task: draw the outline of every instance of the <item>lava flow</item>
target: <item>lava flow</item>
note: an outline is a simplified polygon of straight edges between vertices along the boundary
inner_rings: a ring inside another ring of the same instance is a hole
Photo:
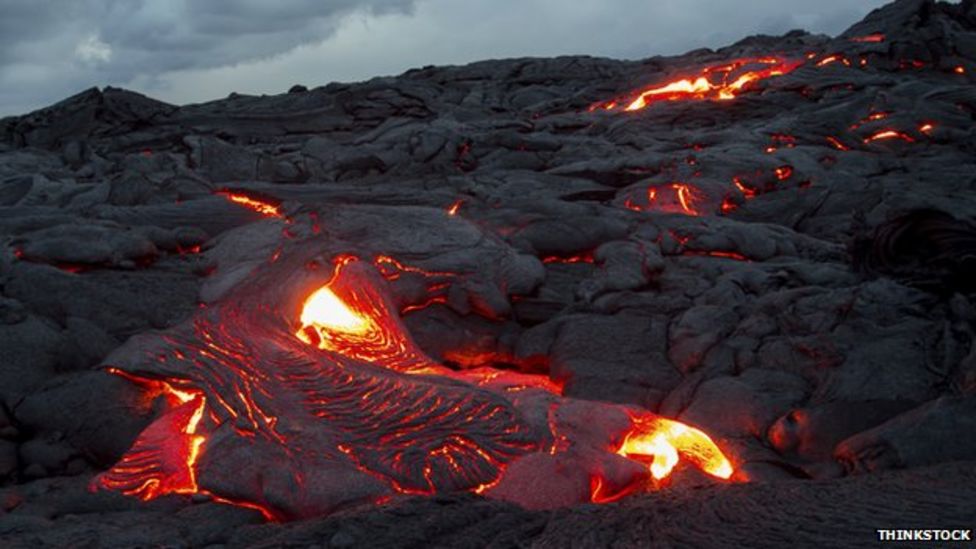
[[[547,376],[480,367],[455,371],[432,360],[415,344],[383,290],[384,277],[374,264],[346,254],[334,254],[330,272],[308,267],[316,259],[308,253],[292,253],[270,264],[221,301],[198,311],[194,319],[164,332],[134,337],[108,358],[108,372],[132,381],[165,409],[112,468],[97,476],[92,485],[148,500],[168,494],[201,494],[218,501],[257,509],[270,519],[290,519],[322,515],[352,504],[385,502],[395,495],[469,491],[535,508],[614,500],[664,479],[682,460],[719,480],[731,478],[734,466],[703,431],[634,407],[566,398]]]
[[[730,478],[734,471],[731,464],[721,451],[705,433],[676,421],[663,418],[648,418],[634,417],[634,430],[629,433],[618,451],[620,455],[641,459],[647,456],[654,456],[649,469],[653,478],[660,480],[668,476],[679,461],[678,447],[686,458],[708,474],[725,479]]]
[[[247,194],[227,190],[223,191],[218,191],[216,194],[224,196],[230,201],[248,208],[266,217],[283,217],[279,207],[267,200],[261,199]]]
[[[701,215],[697,205],[704,199],[701,191],[693,185],[682,182],[677,182],[666,185],[649,186],[643,201],[638,201],[628,198],[623,206],[634,211],[653,211],[665,213],[675,213],[693,216]]]
[[[730,100],[747,91],[754,83],[772,77],[787,74],[797,68],[801,63],[779,57],[740,58],[726,64],[706,67],[695,77],[677,79],[642,91],[622,109],[628,111],[640,110],[652,104],[663,101],[692,100]],[[615,101],[594,105],[590,110],[600,109],[610,111],[619,110],[621,103]]]

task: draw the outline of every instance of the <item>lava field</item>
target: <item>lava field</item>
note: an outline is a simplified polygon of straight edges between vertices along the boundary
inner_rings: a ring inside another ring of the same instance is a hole
[[[878,544],[878,529],[976,529],[976,18],[976,1],[897,0],[835,37],[794,31],[782,36],[752,36],[725,48],[636,61],[573,57],[491,60],[463,66],[428,67],[365,81],[175,107],[121,88],[91,89],[36,112],[0,120],[0,547],[858,547]]]

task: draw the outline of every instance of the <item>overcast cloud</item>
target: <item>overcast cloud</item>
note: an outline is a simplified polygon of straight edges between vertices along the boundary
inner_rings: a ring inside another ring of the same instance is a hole
[[[836,35],[885,0],[475,0],[0,0],[0,116],[23,113],[49,104],[92,86],[112,85],[129,88],[177,105],[220,98],[233,91],[252,94],[283,92],[296,82],[312,87],[335,81],[356,81],[430,64],[456,64],[489,58],[583,54],[623,58],[641,58],[658,54],[674,54],[700,47],[721,47],[752,33],[780,34],[795,28]]]

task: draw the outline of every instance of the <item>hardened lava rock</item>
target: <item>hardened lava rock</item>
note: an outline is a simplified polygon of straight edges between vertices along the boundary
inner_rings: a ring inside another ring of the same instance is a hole
[[[90,89],[40,111],[0,120],[0,546],[310,545],[347,546],[870,546],[879,527],[971,528],[974,509],[972,428],[976,373],[972,262],[976,216],[976,3],[900,0],[880,8],[837,37],[804,33],[749,37],[724,48],[630,62],[579,56],[498,60],[410,70],[403,75],[176,107],[118,88]],[[686,450],[664,480],[652,478],[672,462],[679,435],[655,443],[653,418],[693,427],[712,438],[735,470],[728,482],[704,475]],[[341,284],[315,302],[380,313],[380,324],[347,314],[303,316],[305,302],[335,276]]]

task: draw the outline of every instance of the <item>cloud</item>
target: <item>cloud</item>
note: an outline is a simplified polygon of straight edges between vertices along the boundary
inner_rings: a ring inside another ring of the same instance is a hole
[[[110,85],[128,87],[177,104],[225,97],[231,90],[246,93],[281,93],[292,84],[323,85],[330,81],[359,80],[430,64],[458,64],[488,58],[582,54],[626,58],[678,53],[699,47],[720,47],[753,33],[779,34],[798,27],[817,32],[838,33],[885,0],[866,0],[853,4],[847,0],[751,0],[489,0],[73,0],[0,0],[0,116],[22,112],[48,104],[88,87]]]
[[[75,48],[75,56],[80,60],[84,62],[99,63],[103,63],[107,62],[111,59],[112,53],[111,47],[100,39],[97,34],[92,34],[83,39]]]
[[[186,70],[229,66],[282,54],[300,45],[323,41],[335,32],[340,22],[351,13],[379,15],[391,13],[410,13],[414,0],[210,0],[202,1],[180,0],[0,0],[0,115],[18,112],[26,106],[37,107],[93,85],[123,85],[141,76]]]

